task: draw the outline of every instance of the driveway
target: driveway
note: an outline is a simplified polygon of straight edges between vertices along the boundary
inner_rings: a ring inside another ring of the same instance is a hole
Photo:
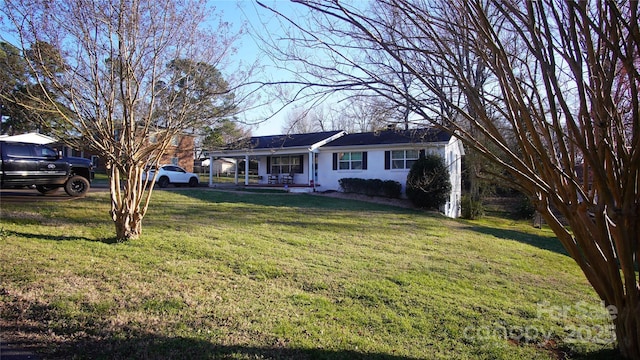
[[[52,194],[46,195],[41,194],[36,189],[21,188],[19,189],[11,188],[9,189],[0,189],[0,204],[6,202],[10,203],[23,202],[50,201],[71,201],[80,198],[78,197],[72,197],[66,194],[66,193],[62,188],[58,191]],[[91,187],[89,192],[101,192],[108,191],[108,187]]]

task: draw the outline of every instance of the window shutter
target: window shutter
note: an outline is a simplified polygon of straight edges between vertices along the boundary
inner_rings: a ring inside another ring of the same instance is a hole
[[[333,153],[333,170],[337,170],[338,166],[338,153]]]
[[[391,152],[389,151],[385,151],[385,168],[386,170],[390,169],[391,159]]]
[[[362,169],[365,170],[367,169],[367,153],[366,151],[362,153]]]
[[[271,174],[271,157],[269,156],[267,156],[267,166],[266,164],[267,170],[267,174]]]
[[[423,158],[427,156],[426,155],[425,149],[421,149],[419,152],[419,158]]]
[[[300,174],[304,173],[304,155],[300,155],[299,158],[299,163],[300,165],[298,169],[297,173],[301,173]]]

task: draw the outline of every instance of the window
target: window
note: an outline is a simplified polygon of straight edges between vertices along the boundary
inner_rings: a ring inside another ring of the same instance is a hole
[[[57,151],[48,147],[44,146],[36,146],[36,155],[49,158],[50,157],[57,157]]]
[[[4,145],[6,149],[6,153],[8,156],[21,157],[29,157],[34,156],[32,150],[33,146],[32,145],[16,143],[5,143]]]
[[[7,156],[20,157],[27,157],[50,158],[55,158],[59,155],[57,151],[47,146],[36,144],[7,143],[5,143],[6,151]]]
[[[171,145],[175,147],[179,146],[179,137],[176,135],[174,135],[171,139]]]
[[[338,158],[339,156],[339,170],[358,170],[362,169],[362,152],[347,152],[343,153],[339,153]]]
[[[367,152],[342,152],[340,153],[333,153],[333,170],[367,170]]]
[[[185,173],[186,171],[178,166],[176,166],[166,165],[161,168],[165,171],[176,172]]]
[[[418,150],[395,150],[391,152],[391,169],[410,169],[417,160],[420,154]]]
[[[393,151],[385,151],[385,169],[410,169],[420,156],[424,155],[425,150],[395,150]]]
[[[268,158],[270,164],[268,166],[271,174],[283,174],[298,173],[302,173],[302,162],[303,160],[301,155],[295,155],[291,156],[273,156]]]

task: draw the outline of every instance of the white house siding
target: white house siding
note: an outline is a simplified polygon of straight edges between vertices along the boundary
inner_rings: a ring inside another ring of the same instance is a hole
[[[398,150],[424,149],[426,153],[435,153],[444,158],[449,170],[452,189],[449,200],[441,210],[447,217],[459,217],[460,213],[461,181],[461,157],[463,153],[460,141],[452,137],[448,143],[436,143],[421,147],[417,147],[413,144],[401,144],[390,146],[372,148],[364,146],[345,147],[321,147],[318,156],[318,177],[319,191],[325,191],[329,190],[340,191],[339,180],[343,178],[356,178],[369,179],[392,180],[399,182],[402,186],[403,196],[406,188],[406,178],[410,169],[385,169],[385,151]],[[340,152],[361,152],[367,151],[367,169],[359,170],[333,170],[333,153]]]
[[[445,159],[450,174],[451,188],[450,198],[443,210],[444,214],[450,217],[456,218],[461,215],[461,205],[460,205],[462,190],[462,157],[464,153],[461,141],[453,137],[444,149],[446,154]]]
[[[268,171],[266,166],[267,162],[266,160],[267,156],[260,156],[256,159],[258,160],[258,169],[259,183],[263,184],[267,184],[268,182]]]
[[[402,169],[385,169],[385,151],[405,149],[400,147],[391,149],[391,148],[370,149],[358,147],[354,148],[340,147],[342,148],[322,148],[318,155],[318,182],[321,186],[320,190],[329,190],[340,191],[339,180],[343,178],[355,178],[370,179],[393,180],[401,183],[404,191],[408,170]],[[338,152],[361,152],[367,152],[367,170],[333,170],[333,153]]]

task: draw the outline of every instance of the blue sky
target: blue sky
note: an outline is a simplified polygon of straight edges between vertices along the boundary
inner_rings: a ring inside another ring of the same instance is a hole
[[[245,62],[258,61],[265,67],[257,76],[262,79],[266,78],[272,81],[279,81],[294,80],[294,64],[274,64],[268,56],[261,52],[256,35],[251,33],[258,32],[260,36],[272,39],[281,48],[289,46],[286,42],[278,39],[285,37],[291,26],[270,11],[261,7],[255,0],[209,0],[211,5],[224,12],[224,17],[238,27],[246,22],[249,33],[241,39],[240,46],[237,58]],[[323,103],[316,103],[306,98],[307,103],[292,104],[280,110],[282,104],[275,98],[263,97],[263,101],[269,101],[271,106],[266,106],[246,112],[240,115],[241,120],[258,123],[252,126],[248,126],[254,136],[270,135],[280,134],[287,131],[283,127],[288,117],[292,116],[296,108],[300,110],[309,110],[309,101],[321,112],[342,100],[342,96],[338,94],[330,96],[323,96]],[[303,19],[310,12],[306,6],[294,3],[289,0],[258,0],[266,5],[273,8],[295,21],[300,21],[304,23]],[[304,57],[323,58],[327,55],[318,52],[322,50],[303,49]],[[365,0],[349,0],[348,5],[356,7],[368,7],[369,1]],[[283,87],[282,91],[286,94],[291,94],[298,90],[291,87]],[[273,93],[276,89],[268,89]]]
[[[252,33],[258,32],[263,36],[267,34],[275,39],[284,33],[279,20],[274,14],[258,5],[255,0],[208,0],[216,9],[216,13],[222,10],[224,20],[230,22],[237,31],[243,26],[248,32],[235,44],[238,48],[238,52],[232,61],[237,63],[250,64],[257,62],[264,67],[262,71],[257,72],[254,79],[263,80],[267,78],[273,81],[284,81],[290,74],[276,68],[268,57],[260,50],[256,40]],[[261,96],[261,102],[270,104],[270,106],[262,106],[239,114],[239,118],[252,125],[247,125],[253,135],[270,135],[282,133],[283,124],[289,110],[286,109],[274,115],[279,106],[276,99],[269,98],[266,91]],[[288,15],[305,10],[304,6],[292,3],[288,0],[260,0],[267,5],[271,6]],[[0,39],[18,44],[18,40],[12,34],[2,32]],[[234,63],[229,67],[234,70]]]
[[[211,0],[211,4],[215,7],[217,11],[223,11],[225,19],[233,24],[236,29],[245,24],[248,33],[243,36],[237,44],[238,48],[237,59],[245,64],[257,62],[265,68],[255,74],[258,79],[268,78],[272,80],[280,81],[285,80],[290,76],[287,72],[276,69],[269,58],[261,51],[255,37],[251,34],[258,31],[264,36],[268,31],[268,36],[277,37],[283,34],[283,30],[274,14],[258,5],[255,0]],[[274,115],[278,107],[278,101],[274,99],[268,99],[265,91],[261,101],[271,103],[271,106],[264,106],[242,113],[239,117],[247,122],[257,124],[248,126],[254,136],[280,134],[289,109],[285,109]],[[303,10],[304,8],[287,0],[262,0],[262,2],[279,10],[286,14],[292,14],[298,9]],[[271,119],[265,121],[266,117]]]

